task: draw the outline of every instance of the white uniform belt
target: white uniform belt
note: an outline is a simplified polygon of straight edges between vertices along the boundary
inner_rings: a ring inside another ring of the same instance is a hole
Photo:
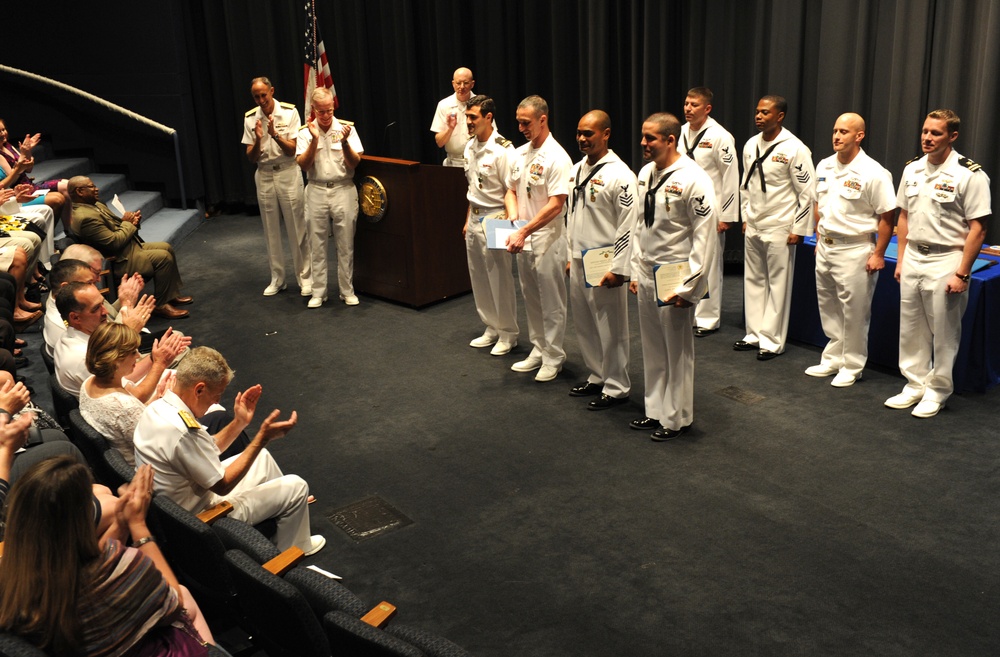
[[[484,217],[493,214],[499,214],[505,211],[505,206],[479,206],[472,204],[471,207],[471,215],[479,217]]]
[[[282,171],[296,164],[295,160],[288,160],[281,163],[268,163],[258,164],[258,169],[263,172],[273,172]]]
[[[958,251],[962,251],[964,247],[962,246],[955,246],[931,244],[912,240],[907,240],[907,248],[913,248],[918,252],[924,255],[932,254],[940,254]]]
[[[862,243],[873,243],[873,233],[864,233],[862,234],[846,236],[836,236],[819,234],[817,241],[827,245],[846,245]]]
[[[328,188],[332,188],[340,186],[353,185],[353,179],[345,179],[337,181],[321,181],[309,180],[307,184],[315,186]]]
[[[459,156],[457,157],[449,155],[446,159],[446,163],[453,166],[459,165],[464,166],[467,162],[465,156]]]

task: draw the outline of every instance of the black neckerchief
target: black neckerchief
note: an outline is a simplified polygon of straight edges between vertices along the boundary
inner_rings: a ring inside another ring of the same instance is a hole
[[[645,195],[644,204],[644,221],[647,228],[652,226],[655,213],[655,194],[663,185],[676,169],[671,170],[664,174],[659,183],[654,187],[652,187],[653,176],[655,173],[655,163],[654,169],[647,184],[648,190]]]
[[[582,165],[578,170],[576,178],[576,185],[573,190],[573,202],[571,207],[571,211],[575,211],[576,202],[579,193],[584,191],[586,185],[593,177],[607,162],[601,162],[596,164],[586,179],[580,182],[580,174],[582,171]]]
[[[705,134],[709,128],[707,126],[699,133],[698,133],[694,141],[694,148],[696,148]],[[693,149],[689,144],[686,137],[683,138],[685,148],[689,156],[694,160]]]
[[[756,148],[756,158],[748,169],[743,188],[747,190],[751,174],[759,167],[759,175],[761,183],[761,191],[766,193],[766,184],[762,166],[762,162],[767,158],[781,141],[777,141],[767,149],[763,155],[760,154],[759,145]]]

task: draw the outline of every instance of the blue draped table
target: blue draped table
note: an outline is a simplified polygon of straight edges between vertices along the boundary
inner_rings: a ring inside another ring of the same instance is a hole
[[[975,272],[969,286],[969,299],[962,325],[962,341],[953,371],[956,392],[974,391],[982,392],[1000,383],[1000,341],[996,332],[1000,327],[1000,266],[994,265]],[[885,257],[886,266],[880,274],[872,304],[872,318],[869,333],[869,363],[898,369],[900,289],[894,278],[896,258]],[[809,237],[797,249],[789,330],[789,339],[822,347],[828,342],[822,329],[818,311],[815,280],[815,237]],[[1000,262],[1000,257],[980,254],[981,259]]]

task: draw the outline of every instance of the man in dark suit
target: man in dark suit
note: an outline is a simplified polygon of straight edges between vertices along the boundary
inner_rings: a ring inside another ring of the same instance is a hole
[[[123,217],[119,218],[104,204],[98,201],[98,189],[88,177],[78,176],[69,180],[68,190],[72,204],[71,229],[80,241],[99,250],[105,258],[115,257],[113,268],[115,276],[138,273],[148,280],[152,278],[154,282],[154,294],[158,302],[154,311],[155,315],[172,319],[187,317],[189,312],[175,307],[193,302],[192,296],[180,296],[181,280],[172,246],[164,242],[144,242],[138,235],[141,212],[125,212]]]

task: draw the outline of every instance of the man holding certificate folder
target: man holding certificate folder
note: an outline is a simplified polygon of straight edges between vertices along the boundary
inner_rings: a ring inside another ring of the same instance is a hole
[[[571,388],[569,395],[577,397],[600,395],[588,403],[587,410],[603,410],[627,402],[630,390],[628,371],[629,337],[626,295],[623,285],[629,274],[629,237],[637,215],[635,174],[608,146],[611,130],[609,114],[594,109],[579,120],[576,136],[578,147],[585,157],[574,166],[572,173],[573,191],[569,200],[568,239],[569,252],[566,272],[570,279],[570,302],[583,360],[590,373],[586,381]]]
[[[667,113],[656,113],[647,118],[642,127],[643,157],[649,162],[638,174],[638,189],[644,204],[643,214],[636,224],[633,240],[630,291],[637,293],[645,382],[645,417],[631,421],[630,427],[637,430],[655,430],[651,436],[653,441],[666,441],[675,438],[689,429],[693,421],[694,336],[691,329],[695,305],[708,290],[708,272],[719,245],[715,231],[718,221],[713,183],[710,177],[691,159],[680,154],[676,148],[682,127],[676,117]]]
[[[548,121],[548,104],[539,96],[528,96],[517,106],[516,115],[519,130],[528,142],[517,149],[510,165],[505,202],[508,219],[526,221],[506,238],[508,252],[522,254],[518,261],[518,270],[528,324],[529,335],[533,348],[525,359],[514,364],[511,369],[516,372],[538,371],[534,379],[539,382],[553,381],[561,371],[565,356],[563,345],[566,321],[567,292],[563,274],[566,254],[565,225],[561,218],[566,199],[572,186],[569,177],[573,162],[551,134]]]

